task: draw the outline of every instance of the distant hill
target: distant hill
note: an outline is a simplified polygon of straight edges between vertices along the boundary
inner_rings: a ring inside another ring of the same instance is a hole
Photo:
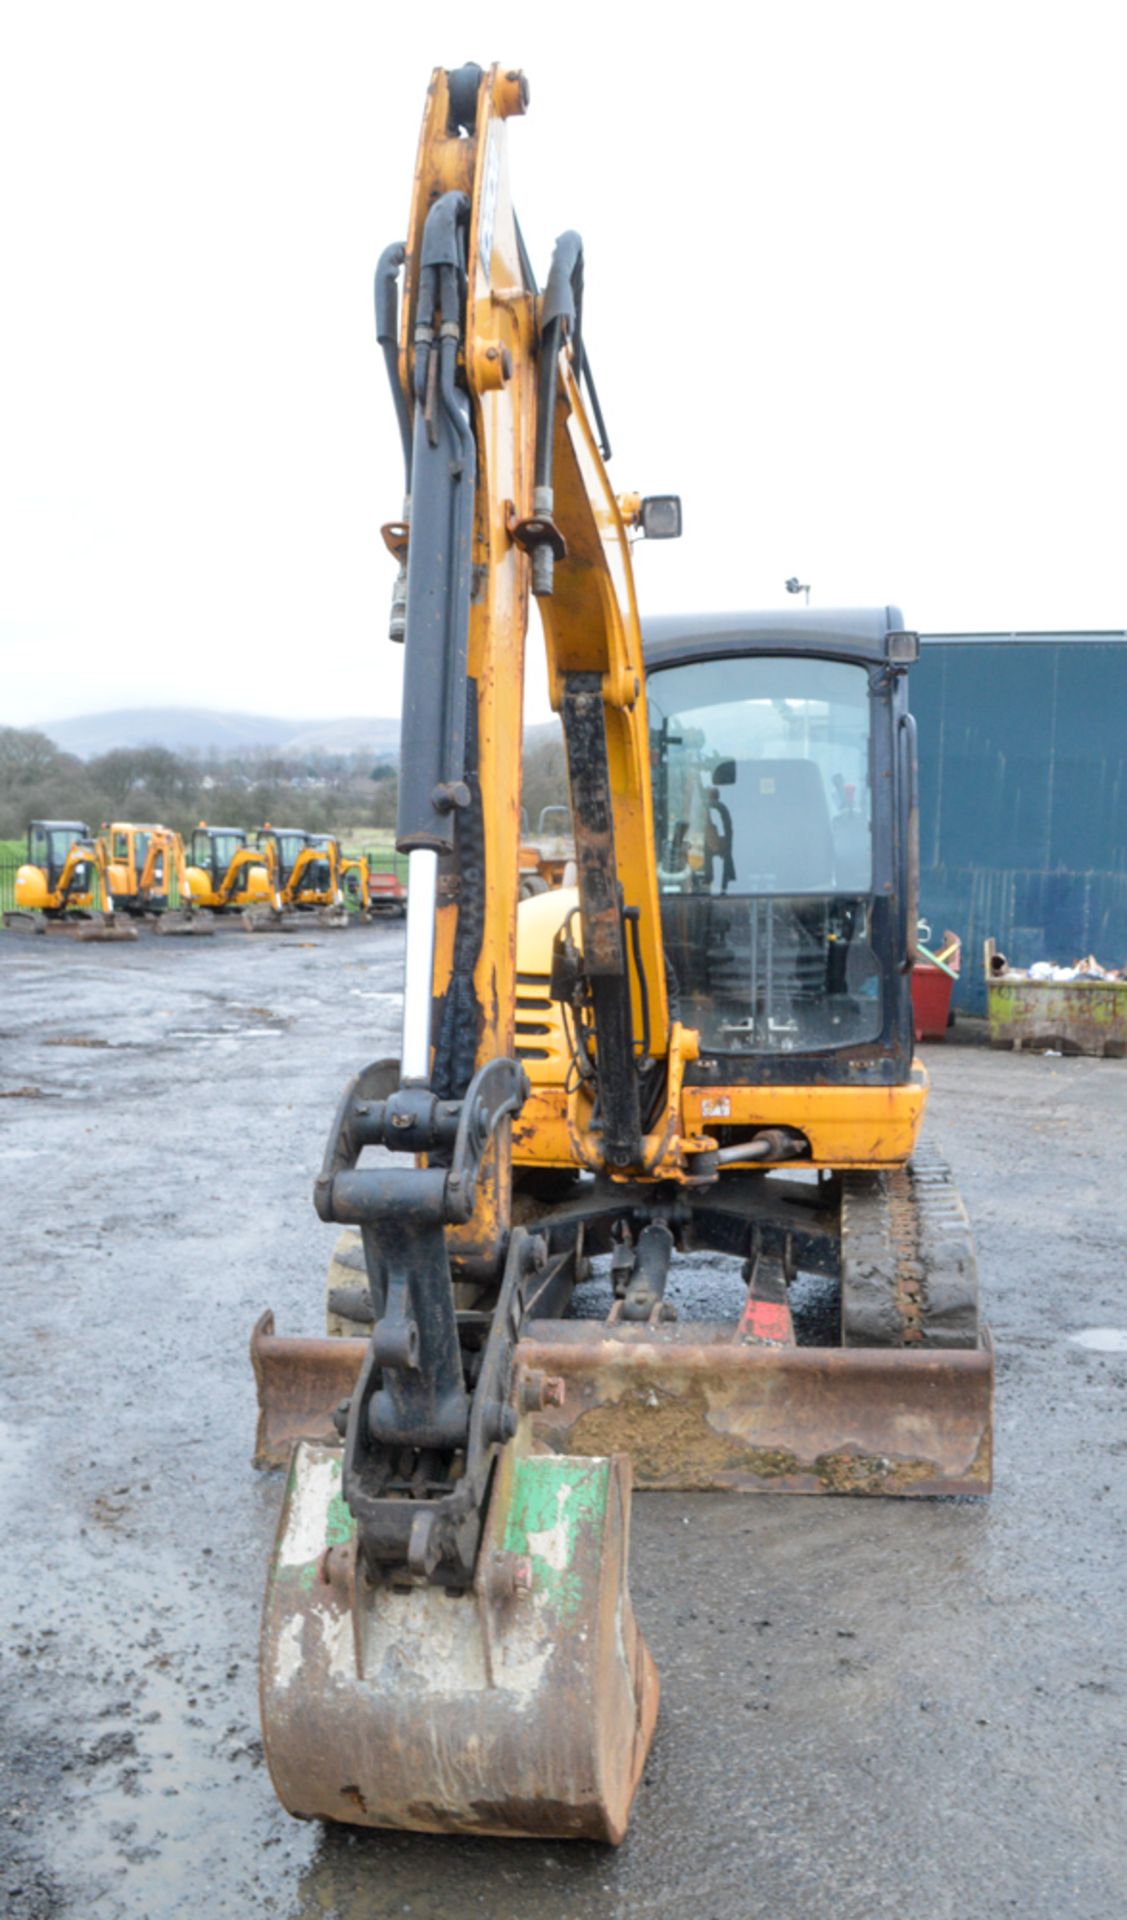
[[[125,709],[44,723],[41,728],[60,749],[85,759],[118,748],[158,746],[180,753],[237,753],[260,748],[291,755],[317,751],[370,751],[384,756],[398,751],[399,720],[385,717],[358,717],[300,720],[214,710],[172,707]]]

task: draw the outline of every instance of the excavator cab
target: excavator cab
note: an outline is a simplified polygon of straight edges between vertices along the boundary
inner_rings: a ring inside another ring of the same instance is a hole
[[[248,835],[241,830],[201,824],[192,833],[190,848],[190,861],[192,866],[208,876],[213,890],[217,891],[221,886],[237,853],[249,845]]]
[[[316,853],[322,856],[308,867],[304,879],[304,884],[308,889],[321,895],[329,894],[334,888],[334,876],[339,870],[342,859],[340,844],[334,835],[312,834],[308,836],[308,845]]]
[[[281,891],[285,891],[304,852],[313,845],[313,837],[300,829],[278,829],[268,824],[255,835],[256,846],[268,855],[276,886]]]
[[[70,862],[69,891],[71,904],[77,907],[90,905],[94,874],[94,860],[75,862],[70,859],[75,846],[91,848],[90,831],[86,823],[78,821],[37,820],[29,823],[27,834],[27,867],[36,869],[41,876],[46,894],[55,895]]]
[[[645,631],[655,842],[664,948],[684,1024],[699,1031],[701,1055],[687,1076],[689,1084],[761,1085],[904,1084],[912,1073],[913,1034],[908,973],[915,954],[914,725],[907,706],[907,665],[915,644],[896,608],[871,613],[652,620]]]

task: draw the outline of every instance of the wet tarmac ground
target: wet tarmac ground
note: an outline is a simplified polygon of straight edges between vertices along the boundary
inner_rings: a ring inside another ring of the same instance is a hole
[[[930,1920],[1119,1920],[1127,1910],[1127,1641],[1124,1598],[1127,1453],[1127,1064],[932,1046],[932,1136],[952,1162],[975,1223],[987,1306],[999,1351],[996,1489],[991,1501],[928,1503],[645,1494],[634,1498],[634,1603],[664,1683],[658,1732],[627,1840],[619,1851],[529,1842],[471,1842],[326,1829],[292,1822],[275,1802],[261,1757],[255,1679],[258,1613],[281,1481],[250,1468],[255,1398],[246,1346],[253,1319],[270,1304],[282,1331],[319,1331],[323,1277],[334,1233],[315,1218],[310,1191],[336,1100],[351,1072],[395,1048],[403,931],[387,925],[342,934],[86,945],[0,936],[0,1200],[3,1210],[0,1466],[0,1912],[31,1916],[318,1916],[583,1920],[592,1915]]]

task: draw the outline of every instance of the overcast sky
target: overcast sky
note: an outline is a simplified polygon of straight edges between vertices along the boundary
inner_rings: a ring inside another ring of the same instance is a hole
[[[398,711],[399,654],[384,639],[393,568],[377,529],[401,511],[400,451],[372,321],[371,272],[380,248],[405,230],[419,117],[431,66],[501,58],[530,76],[531,112],[509,128],[516,203],[542,279],[556,231],[575,225],[587,244],[586,338],[613,440],[616,487],[683,494],[685,538],[636,554],[644,610],[779,605],[795,572],[822,605],[893,601],[922,630],[1126,626],[1123,8],[1110,4],[821,4],[531,7],[225,4],[64,5],[38,0],[0,12],[0,724],[31,724],[116,705],[187,704],[315,716]],[[547,712],[538,673],[529,709]]]

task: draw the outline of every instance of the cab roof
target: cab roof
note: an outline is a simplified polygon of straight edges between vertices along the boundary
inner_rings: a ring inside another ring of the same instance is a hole
[[[895,605],[877,608],[817,609],[658,615],[642,619],[645,662],[649,670],[686,661],[752,652],[803,652],[839,654],[874,660],[887,658],[887,634],[905,630],[902,614]]]

